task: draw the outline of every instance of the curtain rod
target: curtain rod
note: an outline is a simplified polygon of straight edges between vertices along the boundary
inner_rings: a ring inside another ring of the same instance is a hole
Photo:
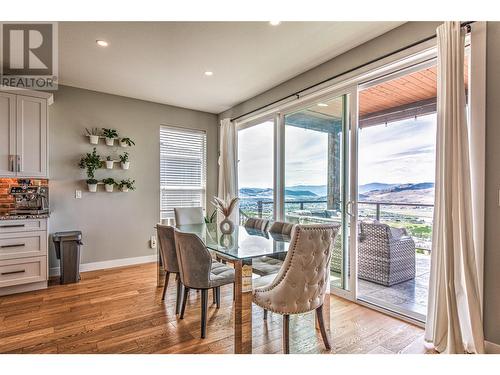
[[[386,54],[355,67],[325,79],[319,82],[302,89],[272,102],[240,115],[231,119],[231,121],[234,121],[251,114],[271,106],[287,99],[295,97],[298,99],[300,98],[300,94],[311,89],[316,87],[347,74],[364,67],[374,63],[410,48],[433,39],[436,37],[436,33],[430,36],[398,49],[395,51]],[[476,21],[461,22],[461,27],[466,28],[468,34],[472,30],[470,25]]]

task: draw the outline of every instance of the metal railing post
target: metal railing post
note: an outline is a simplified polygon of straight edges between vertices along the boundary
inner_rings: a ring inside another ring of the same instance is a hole
[[[259,218],[262,218],[263,210],[263,202],[261,201],[257,201],[257,205],[258,215]]]
[[[380,221],[380,203],[377,203],[376,206],[376,220],[379,221]]]

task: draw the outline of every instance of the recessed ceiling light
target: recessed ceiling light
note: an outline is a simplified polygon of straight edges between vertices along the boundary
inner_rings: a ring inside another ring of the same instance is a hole
[[[203,73],[207,76],[213,76],[214,73],[211,71],[206,71]]]
[[[317,106],[322,107],[328,107],[328,104],[324,103],[318,103]]]
[[[269,21],[270,25],[275,26],[279,25],[281,22],[282,21],[270,21],[270,23]]]
[[[106,47],[108,46],[108,42],[107,42],[103,40],[96,40],[97,45],[101,46],[102,47]]]

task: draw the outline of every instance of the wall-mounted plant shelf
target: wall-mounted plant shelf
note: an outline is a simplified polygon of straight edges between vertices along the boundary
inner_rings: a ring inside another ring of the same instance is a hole
[[[135,190],[135,186],[134,185],[135,181],[127,179],[128,180],[121,180],[120,182],[116,182],[110,186],[102,181],[99,181],[95,184],[88,184],[87,182],[88,190],[91,193],[95,193],[99,192],[98,186],[104,186],[105,188],[104,192],[110,193],[113,192],[122,192],[126,193],[130,191],[131,190]],[[116,185],[117,189],[115,190],[114,188]]]
[[[110,140],[107,138],[103,136],[99,135],[86,135],[89,139],[89,143],[93,145],[97,145],[101,144],[100,141],[100,140],[104,140],[106,141],[102,144],[107,146],[110,147],[116,147],[127,148],[131,147],[135,145],[135,142],[129,138],[126,137],[122,138],[113,138]],[[111,144],[111,140],[113,141]]]

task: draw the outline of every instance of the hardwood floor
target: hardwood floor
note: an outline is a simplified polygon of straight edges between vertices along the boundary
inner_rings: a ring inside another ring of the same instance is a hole
[[[207,339],[200,339],[200,294],[192,291],[187,304],[184,320],[179,320],[175,314],[175,283],[171,282],[164,304],[161,300],[161,288],[156,288],[156,269],[154,264],[141,265],[83,273],[80,284],[53,285],[47,290],[0,297],[0,353],[233,353],[232,298],[232,286],[223,287],[221,293],[221,309],[216,309],[210,296]],[[331,300],[331,353],[423,353],[423,329],[333,296]],[[281,353],[281,315],[269,314],[267,322],[263,320],[262,310],[254,305],[253,336],[253,353]],[[327,353],[323,345],[319,331],[314,329],[313,313],[290,318],[290,353]]]

